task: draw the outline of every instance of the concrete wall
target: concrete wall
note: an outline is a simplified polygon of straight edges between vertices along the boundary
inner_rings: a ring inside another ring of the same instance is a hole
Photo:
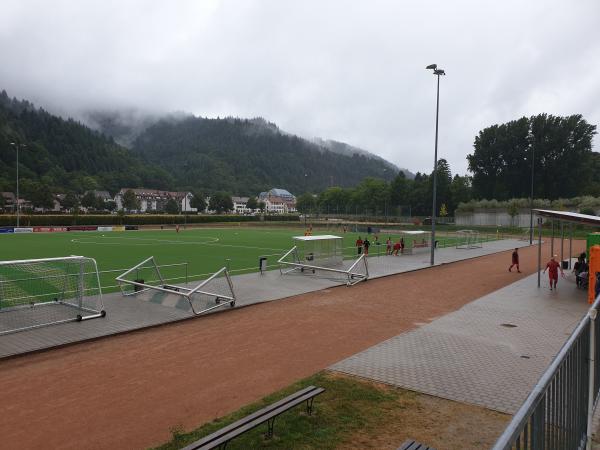
[[[496,226],[513,227],[528,228],[530,225],[530,213],[528,209],[522,210],[516,216],[512,217],[503,209],[497,210],[484,210],[465,213],[455,212],[455,224],[461,226]],[[536,219],[534,214],[534,216],[534,226]]]

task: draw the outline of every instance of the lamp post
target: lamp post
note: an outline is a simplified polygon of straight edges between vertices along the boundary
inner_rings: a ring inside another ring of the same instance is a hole
[[[440,76],[445,74],[444,70],[438,68],[436,64],[431,64],[425,68],[433,70],[433,74],[437,76],[437,86],[436,109],[435,145],[433,179],[433,193],[432,208],[431,227],[432,225],[431,234],[431,244],[430,265],[434,266],[435,236],[436,201],[437,175],[437,165],[438,143],[438,130],[439,108],[439,94]]]
[[[26,145],[12,142],[9,144],[16,148],[16,201],[17,223],[17,227],[21,226],[20,225],[20,209],[19,188],[19,149],[22,147],[26,147]]]
[[[534,231],[533,224],[533,209],[534,187],[534,167],[535,147],[533,144],[531,147],[531,181],[530,204],[530,237],[529,242],[531,246],[533,242],[533,235]]]

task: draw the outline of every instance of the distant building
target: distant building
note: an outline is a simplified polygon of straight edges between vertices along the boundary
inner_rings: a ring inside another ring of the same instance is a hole
[[[233,210],[234,214],[250,214],[254,212],[254,211],[246,206],[249,199],[249,197],[240,197],[232,196]]]
[[[294,212],[296,211],[296,197],[287,190],[278,188],[274,188],[266,192],[261,192],[258,197],[258,202],[265,202],[265,210],[269,213],[282,214]]]
[[[95,197],[99,198],[104,202],[113,201],[113,198],[108,191],[100,190],[93,190],[89,192],[92,192],[95,196]]]
[[[3,209],[6,211],[14,211],[16,203],[16,197],[14,193],[10,192],[0,192],[0,196],[2,196],[4,200],[4,205]]]
[[[128,190],[133,191],[140,205],[138,212],[157,211],[163,211],[168,201],[173,198],[176,201],[181,212],[197,212],[197,209],[190,206],[190,202],[193,197],[192,192],[185,192],[165,191],[142,188],[122,188],[115,196],[114,200],[118,209],[123,209],[123,197]]]

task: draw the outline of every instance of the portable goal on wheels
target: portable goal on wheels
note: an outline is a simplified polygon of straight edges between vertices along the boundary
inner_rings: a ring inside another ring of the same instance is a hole
[[[160,267],[156,262],[154,257],[149,257],[116,278],[122,292],[124,296],[136,295],[149,290],[180,296],[189,306],[193,314],[199,315],[220,307],[227,305],[234,308],[236,299],[231,278],[225,266],[206,279],[193,286],[170,284],[160,271]]]
[[[105,316],[102,299],[102,295],[97,265],[94,259],[81,256],[72,256],[68,257],[7,261],[0,261],[0,335],[71,321],[78,321]]]
[[[281,275],[297,271],[315,273],[319,271],[331,272],[344,275],[349,286],[368,279],[368,264],[365,254],[361,255],[346,267],[343,255],[343,238],[332,235],[319,235],[315,236],[302,236],[292,237],[296,245],[278,260]]]
[[[476,230],[458,230],[456,237],[456,249],[469,249],[482,248],[483,244],[479,232]]]

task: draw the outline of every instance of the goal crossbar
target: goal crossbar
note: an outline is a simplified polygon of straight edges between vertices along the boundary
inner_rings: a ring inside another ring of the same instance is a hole
[[[235,306],[236,298],[235,293],[230,275],[226,267],[222,268],[203,281],[192,287],[178,285],[167,283],[161,272],[153,256],[151,256],[120,275],[116,279],[124,296],[133,296],[145,291],[152,290],[181,296],[188,302],[194,315],[199,315],[220,307],[227,305],[231,307]],[[159,284],[155,285],[138,280],[132,280],[125,278],[142,268],[147,269],[152,269],[158,278]],[[228,287],[229,293],[217,292],[209,289],[205,289],[211,282],[221,276],[225,277]],[[216,304],[210,307],[200,308],[194,305],[194,295],[202,295],[215,298]],[[134,291],[128,291],[124,288],[128,285],[134,287]]]
[[[342,274],[346,275],[347,279],[346,283],[349,287],[362,281],[366,281],[369,277],[368,266],[366,255],[363,254],[352,263],[348,269],[341,269],[330,267],[307,264],[300,261],[297,252],[297,246],[294,246],[278,260],[280,272],[283,275],[299,270],[303,271],[306,269],[315,271],[318,270]],[[360,264],[364,265],[364,274],[355,270]],[[285,260],[291,256],[293,257],[293,261]],[[288,270],[284,270],[283,266],[288,266]]]

